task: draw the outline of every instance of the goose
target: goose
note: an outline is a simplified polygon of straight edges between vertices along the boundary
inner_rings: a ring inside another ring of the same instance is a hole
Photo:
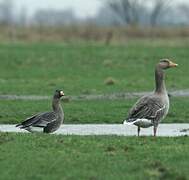
[[[16,125],[16,127],[18,127],[22,129],[24,129],[30,132],[38,132],[51,133],[56,131],[60,126],[63,122],[64,118],[64,114],[63,110],[61,106],[60,100],[63,95],[64,97],[64,92],[61,90],[56,90],[53,97],[52,103],[52,107],[53,111],[49,112],[40,113],[28,118],[24,121],[19,124]]]
[[[153,126],[153,132],[154,136],[156,136],[157,128],[160,121],[164,119],[166,116],[168,112],[169,108],[169,99],[164,80],[165,75],[164,71],[169,68],[177,67],[179,65],[175,63],[174,63],[168,59],[163,59],[159,61],[159,62],[155,67],[155,88],[154,92],[146,96],[141,97],[134,105],[130,110],[128,114],[128,116],[126,120],[124,120],[123,124],[133,124],[137,126],[138,128],[138,137],[140,134],[140,128],[147,128],[151,126]]]

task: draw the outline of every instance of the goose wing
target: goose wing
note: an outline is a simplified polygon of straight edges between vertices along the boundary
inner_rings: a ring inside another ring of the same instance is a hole
[[[131,109],[128,116],[127,121],[128,122],[133,122],[138,119],[147,119],[151,120],[155,119],[159,119],[163,116],[165,108],[165,106],[159,98],[152,96],[145,96],[140,99],[137,102]]]
[[[31,126],[36,127],[45,127],[50,123],[54,121],[56,121],[56,116],[54,112],[44,112],[46,113],[37,114],[33,116],[28,118],[24,121],[21,123],[15,126],[18,127],[23,128],[27,128]]]

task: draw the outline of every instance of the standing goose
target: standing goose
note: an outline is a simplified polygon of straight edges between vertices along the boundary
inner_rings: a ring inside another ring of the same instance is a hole
[[[138,126],[138,137],[140,133],[140,128],[147,128],[151,126],[153,126],[154,136],[156,136],[156,133],[159,122],[167,115],[169,108],[169,100],[165,85],[164,79],[165,73],[164,75],[164,70],[177,66],[178,65],[174,63],[167,59],[163,59],[156,65],[155,70],[155,91],[151,94],[143,97],[139,99],[136,103],[131,109],[127,118],[124,122],[124,124],[133,124],[137,126]]]
[[[51,133],[57,130],[63,122],[64,116],[63,110],[61,106],[60,100],[63,95],[64,97],[64,92],[61,90],[56,90],[53,97],[52,103],[52,107],[53,111],[52,112],[48,112],[37,114],[33,116],[28,118],[24,121],[16,126],[22,129],[24,129],[30,132],[38,132]]]

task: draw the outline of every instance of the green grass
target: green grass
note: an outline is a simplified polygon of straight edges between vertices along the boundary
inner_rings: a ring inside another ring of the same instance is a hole
[[[46,95],[51,95],[55,88],[63,88],[66,95],[95,94],[120,92],[149,91],[153,89],[154,83],[154,66],[160,58],[167,57],[175,60],[180,66],[167,72],[167,79],[166,83],[168,89],[187,89],[189,84],[188,71],[189,43],[179,43],[145,42],[135,42],[119,45],[113,45],[107,46],[100,44],[42,44],[0,44],[0,94],[16,94],[21,95],[25,94]],[[14,134],[0,133],[0,179],[5,180],[17,179],[22,180],[28,179],[35,180],[41,179],[50,180],[64,179],[69,180],[79,179],[98,180],[131,179],[150,180],[171,179],[184,180],[189,179],[188,167],[189,165],[189,156],[188,152],[189,146],[189,137],[183,137],[174,138],[130,137],[102,136],[78,137],[80,136],[60,136],[44,134]],[[65,113],[65,123],[121,123],[126,116],[129,109],[137,99],[130,99],[128,100],[106,100],[78,101],[62,102]],[[51,109],[51,102],[46,100],[40,101],[12,100],[0,100],[0,123],[17,123],[23,120],[27,117],[39,112],[48,111]],[[189,98],[178,98],[172,97],[170,110],[168,115],[163,122],[171,123],[188,123],[189,115]],[[111,86],[105,83],[110,82]]]
[[[153,89],[154,85],[154,65],[163,57],[173,59],[179,64],[179,68],[168,70],[167,75],[167,85],[168,89],[183,89],[188,88],[189,81],[188,74],[188,70],[189,62],[187,57],[189,57],[188,44],[179,44],[173,43],[173,45],[164,43],[146,43],[145,41],[142,43],[133,42],[123,45],[114,45],[106,46],[102,44],[92,44],[88,43],[76,44],[8,44],[0,44],[0,94],[34,94],[51,95],[55,88],[63,88],[67,95],[94,94],[118,92],[143,91],[149,91]],[[106,80],[110,78],[114,79],[115,83],[112,85],[106,85]]]
[[[167,89],[187,89],[189,83],[188,72],[189,62],[187,58],[189,55],[188,47],[189,43],[177,43],[177,41],[170,42],[148,41],[129,41],[127,44],[106,46],[102,44],[91,43],[61,44],[56,43],[52,44],[39,44],[41,43],[31,44],[20,43],[12,44],[0,44],[0,94],[19,94],[51,95],[55,88],[63,88],[66,95],[94,94],[123,92],[150,91],[154,89],[154,66],[160,58],[167,57],[174,60],[179,64],[178,68],[168,70],[166,79]],[[126,116],[128,110],[137,99],[132,100],[102,101],[91,101],[71,102],[64,105],[65,107],[66,123],[120,123]],[[12,101],[0,100],[0,123],[16,123],[35,113],[50,110],[50,101]],[[170,114],[163,122],[188,122],[188,98],[174,98],[171,104]]]
[[[75,123],[73,124],[82,123],[121,123],[126,117],[128,111],[134,103],[135,103],[136,99],[130,99],[126,100],[112,100],[104,101],[106,100],[84,101],[77,101],[63,102],[62,104],[64,108],[65,114],[65,123]],[[41,112],[47,111],[51,110],[51,102],[46,100],[47,101],[29,101],[13,100],[15,101],[9,100],[0,100],[0,123],[17,123],[36,113]],[[170,101],[170,110],[168,116],[162,121],[168,123],[189,123],[188,118],[189,120],[189,111],[188,106],[189,102],[189,98],[178,98],[172,97]]]
[[[189,155],[188,151],[189,147],[189,137],[171,138],[163,138],[133,137],[99,136],[84,137],[74,136],[60,136],[40,134],[10,134],[0,133],[0,151],[1,155],[0,159],[1,179],[30,180],[38,179],[53,180],[59,179],[80,180],[86,179],[93,180],[108,180],[123,179],[134,180],[138,179],[143,180],[158,180],[162,179],[171,180],[187,180],[189,176],[188,168],[189,164]]]

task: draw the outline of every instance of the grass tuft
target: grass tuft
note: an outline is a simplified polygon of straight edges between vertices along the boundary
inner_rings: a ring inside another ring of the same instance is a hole
[[[105,79],[104,83],[107,85],[112,85],[116,84],[116,80],[114,78],[110,77],[109,77]]]

